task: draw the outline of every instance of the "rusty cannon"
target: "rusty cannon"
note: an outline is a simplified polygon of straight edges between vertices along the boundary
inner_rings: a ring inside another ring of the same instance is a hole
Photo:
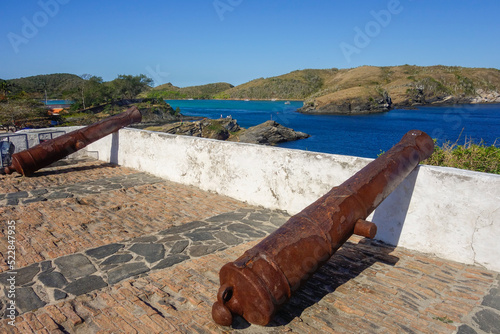
[[[80,129],[41,143],[29,149],[13,154],[11,165],[5,168],[5,173],[10,174],[15,171],[25,176],[29,176],[38,170],[51,164],[120,129],[121,128],[134,123],[140,122],[142,118],[141,112],[134,106],[124,112],[107,118],[84,128]]]
[[[408,132],[395,146],[359,171],[341,185],[333,188],[326,194],[299,213],[291,218],[282,226],[236,260],[224,265],[219,272],[220,284],[217,299],[212,308],[212,316],[215,322],[226,327],[232,324],[233,314],[238,314],[252,324],[267,325],[279,308],[289,301],[292,294],[354,234],[370,238],[375,236],[377,228],[373,223],[365,220],[372,212],[420,163],[431,155],[434,149],[433,140],[424,132],[414,130]]]

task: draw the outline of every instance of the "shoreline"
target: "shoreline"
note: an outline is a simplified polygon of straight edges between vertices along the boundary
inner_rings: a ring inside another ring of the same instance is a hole
[[[465,103],[456,102],[454,103],[435,103],[437,102],[422,104],[417,104],[409,106],[407,105],[396,105],[392,106],[387,110],[374,111],[368,110],[364,110],[356,112],[335,112],[321,111],[321,109],[309,109],[306,111],[300,111],[300,107],[296,112],[307,115],[361,115],[378,114],[385,113],[389,112],[393,110],[416,110],[421,107],[444,107],[442,108],[457,106],[466,106],[489,105],[499,105],[500,107],[500,102],[494,101],[496,102],[487,102]]]
[[[305,100],[285,99],[163,99],[166,101],[233,101],[254,102],[282,102],[280,101],[287,102],[300,102],[304,103]]]

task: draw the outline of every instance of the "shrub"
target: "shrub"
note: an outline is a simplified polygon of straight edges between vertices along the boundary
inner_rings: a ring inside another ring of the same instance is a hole
[[[457,142],[453,143],[447,142],[440,147],[436,145],[435,150],[431,157],[423,162],[425,164],[439,166],[452,167],[488,173],[500,174],[500,147],[496,147],[495,144],[488,146],[484,145],[483,142],[475,145],[472,140],[467,141],[467,138],[464,145],[457,145]]]

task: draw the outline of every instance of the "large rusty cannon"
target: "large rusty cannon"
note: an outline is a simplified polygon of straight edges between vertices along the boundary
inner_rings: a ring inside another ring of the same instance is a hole
[[[66,134],[56,138],[43,142],[29,149],[16,153],[12,155],[12,165],[5,168],[5,173],[10,174],[15,171],[26,176],[32,175],[36,171],[53,163],[120,129],[130,124],[140,122],[142,118],[140,111],[134,105],[124,112],[114,116],[110,117],[86,127]]]
[[[354,234],[374,238],[377,226],[365,220],[378,205],[401,183],[420,162],[432,154],[434,147],[433,140],[424,132],[414,130],[407,133],[399,143],[355,174],[341,185],[333,188],[325,195],[291,218],[282,226],[236,260],[223,266],[219,273],[221,286],[212,309],[212,316],[216,323],[226,326],[231,325],[233,314],[239,314],[252,324],[267,325],[277,310],[289,300],[292,294]]]

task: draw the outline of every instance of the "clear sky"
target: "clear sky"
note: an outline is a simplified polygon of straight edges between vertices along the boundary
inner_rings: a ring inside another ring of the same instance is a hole
[[[0,10],[0,78],[7,79],[52,73],[93,74],[109,81],[121,74],[144,74],[154,79],[156,85],[170,82],[180,87],[217,82],[227,82],[236,85],[258,78],[278,75],[305,68],[349,68],[365,65],[383,66],[408,64],[423,65],[449,65],[500,68],[500,1],[496,0],[204,0],[119,0],[23,0],[19,1],[1,1]]]

